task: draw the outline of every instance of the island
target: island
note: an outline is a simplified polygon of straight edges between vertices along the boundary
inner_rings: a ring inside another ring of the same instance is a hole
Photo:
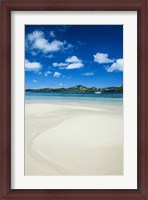
[[[97,91],[103,93],[109,92],[116,93],[123,93],[123,85],[119,86],[115,86],[103,88],[89,87],[87,87],[82,85],[78,85],[76,86],[67,88],[61,87],[63,88],[48,88],[32,89],[26,89],[25,92],[30,92],[39,93],[44,92],[42,93],[55,92],[66,92],[81,93],[95,93]]]

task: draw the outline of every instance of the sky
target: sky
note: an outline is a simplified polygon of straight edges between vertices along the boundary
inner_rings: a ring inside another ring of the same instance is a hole
[[[67,88],[72,86],[81,85],[89,87],[96,87],[101,88],[115,86],[119,86],[123,84],[123,25],[26,25],[25,28],[25,85],[26,89],[30,88],[34,89],[37,88],[59,88],[63,87]]]

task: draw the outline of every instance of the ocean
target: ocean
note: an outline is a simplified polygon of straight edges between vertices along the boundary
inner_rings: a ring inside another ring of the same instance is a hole
[[[97,94],[93,93],[70,93],[58,92],[42,93],[26,92],[25,95],[25,103],[41,103],[66,104],[64,105],[71,104],[86,104],[84,105],[88,104],[93,106],[100,105],[119,105],[121,106],[123,102],[123,93],[110,93],[112,92],[106,93]]]

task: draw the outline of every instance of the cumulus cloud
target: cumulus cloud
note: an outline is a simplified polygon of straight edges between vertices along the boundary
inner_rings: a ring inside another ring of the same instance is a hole
[[[26,71],[39,71],[42,67],[42,65],[38,62],[30,62],[29,60],[25,59],[25,67]]]
[[[27,35],[27,39],[31,42],[39,38],[42,38],[44,34],[43,33],[42,31],[35,31],[32,33]]]
[[[87,73],[83,73],[80,75],[85,76],[93,76],[95,74],[92,72],[85,72]]]
[[[58,51],[63,48],[63,47],[66,43],[65,41],[63,42],[58,40],[54,40],[50,42],[49,43],[47,39],[45,39],[44,33],[41,31],[37,31],[37,30],[32,33],[27,35],[26,40],[27,44],[32,48],[30,49],[35,49],[40,50],[44,53],[52,52],[57,51]]]
[[[84,66],[83,63],[78,63],[80,62],[76,63],[72,63],[67,66],[66,65],[66,69],[75,69],[82,68]]]
[[[61,75],[62,74],[58,72],[54,72],[53,76],[57,78],[59,78]]]
[[[71,63],[78,63],[83,62],[81,60],[76,57],[78,56],[73,56],[68,58],[64,61],[66,62]]]
[[[106,67],[106,71],[108,72],[121,71],[119,72],[123,71],[123,59],[117,59],[110,67]]]
[[[59,86],[63,86],[63,83],[60,83]]]
[[[47,76],[52,73],[50,71],[46,71],[44,74],[44,76]]]
[[[113,63],[114,61],[114,59],[111,59],[109,58],[107,53],[96,53],[98,54],[94,55],[94,62],[96,62],[100,64],[105,63]]]
[[[62,67],[67,66],[67,63],[53,63],[53,66],[56,67]]]
[[[68,66],[67,64],[66,69],[76,69],[81,68],[85,65],[82,63],[82,59],[81,61],[77,56],[73,56],[68,58],[64,61],[68,63]]]
[[[68,58],[65,60],[65,63],[53,63],[54,68],[55,67],[59,67],[59,69],[76,69],[81,68],[85,65],[82,63],[82,59],[81,61],[77,56],[73,56]]]

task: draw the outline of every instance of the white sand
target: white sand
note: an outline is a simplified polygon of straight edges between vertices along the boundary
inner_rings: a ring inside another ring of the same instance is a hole
[[[28,103],[25,107],[26,116],[25,119],[25,175],[123,175],[123,115],[122,106],[107,107],[103,106],[97,107],[88,105],[82,106],[84,105],[64,105],[33,103]]]

